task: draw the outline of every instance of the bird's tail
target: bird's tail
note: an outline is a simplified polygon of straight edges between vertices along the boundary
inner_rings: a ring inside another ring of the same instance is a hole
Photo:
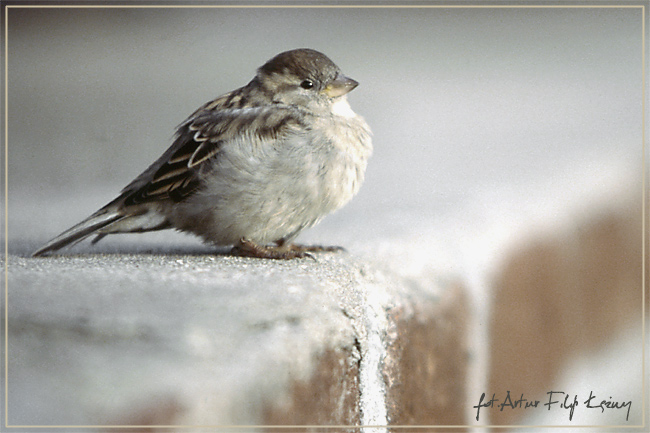
[[[67,230],[48,242],[42,247],[33,253],[33,257],[41,256],[47,253],[58,250],[63,247],[74,244],[82,240],[108,226],[124,218],[124,214],[115,210],[107,210],[103,211],[99,211],[76,225]]]
[[[93,241],[93,244],[108,234],[142,232],[160,230],[172,227],[165,215],[157,211],[156,207],[146,205],[130,206],[123,206],[124,196],[120,196],[81,222],[72,227],[50,241],[33,253],[33,257],[41,256],[47,253],[52,252],[81,241],[93,234],[98,235]]]

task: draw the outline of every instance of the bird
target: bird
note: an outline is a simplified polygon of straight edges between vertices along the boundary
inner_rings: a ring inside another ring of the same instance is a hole
[[[346,97],[359,83],[345,75],[333,61],[321,52],[306,47],[279,53],[258,68],[252,80],[242,87],[222,95],[200,107],[177,127],[171,146],[149,167],[126,186],[116,198],[84,220],[57,236],[33,253],[34,257],[46,255],[94,235],[93,244],[109,234],[146,232],[167,229],[174,229],[199,236],[204,242],[217,246],[231,246],[230,253],[239,256],[272,259],[303,258],[319,251],[337,251],[339,247],[306,246],[292,243],[298,235],[350,201],[363,183],[368,160],[373,150],[370,128],[364,119],[353,111]]]

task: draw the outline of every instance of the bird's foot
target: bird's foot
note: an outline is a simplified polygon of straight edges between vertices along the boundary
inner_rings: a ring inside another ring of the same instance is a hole
[[[290,251],[305,252],[334,252],[345,251],[344,247],[336,246],[309,245],[291,244],[286,246]]]
[[[231,253],[238,256],[259,258],[285,260],[308,257],[314,259],[312,252],[332,252],[345,250],[341,247],[333,246],[309,246],[294,244],[290,244],[280,243],[276,246],[267,246],[259,245],[249,240],[241,238],[237,245],[232,248]]]

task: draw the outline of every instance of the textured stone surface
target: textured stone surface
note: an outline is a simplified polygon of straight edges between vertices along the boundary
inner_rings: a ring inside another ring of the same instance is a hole
[[[282,262],[202,254],[165,255],[151,254],[105,254],[40,258],[9,257],[9,419],[10,425],[346,425],[373,424],[386,419],[384,379],[391,381],[392,372],[384,378],[381,370],[394,339],[387,339],[388,328],[401,337],[399,343],[429,356],[409,360],[422,370],[432,356],[455,363],[444,351],[465,352],[465,338],[455,338],[459,331],[433,321],[435,333],[455,342],[455,347],[426,346],[416,324],[420,319],[416,313],[406,321],[391,312],[417,307],[445,318],[447,305],[437,305],[441,290],[435,286],[417,287],[346,254],[320,254],[315,258]],[[438,402],[422,400],[420,411],[436,409]],[[461,330],[466,317],[455,317]],[[462,420],[462,407],[458,407],[456,420]],[[449,390],[439,391],[446,399]]]
[[[388,419],[390,424],[405,426],[414,425],[466,425],[465,410],[467,399],[466,383],[470,351],[468,347],[468,317],[469,311],[467,293],[462,287],[457,286],[446,292],[438,304],[423,305],[418,303],[406,306],[392,308],[389,314],[391,325],[387,356],[384,365],[384,375],[387,386],[387,397]]]
[[[354,346],[329,350],[319,355],[314,361],[313,373],[306,381],[293,381],[289,386],[287,399],[271,400],[265,406],[261,424],[273,426],[286,425],[361,425],[361,414],[359,404],[360,388],[359,379],[360,369],[361,349],[358,342]]]

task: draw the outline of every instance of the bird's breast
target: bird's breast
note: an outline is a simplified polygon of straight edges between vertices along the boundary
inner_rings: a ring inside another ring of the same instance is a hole
[[[268,243],[294,235],[318,222],[321,218],[346,204],[357,192],[363,180],[368,156],[371,150],[369,132],[362,119],[356,117],[339,117],[320,122],[314,122],[312,128],[301,130],[280,139],[262,142],[248,139],[230,143],[221,150],[212,167],[203,188],[191,200],[193,226],[184,228],[217,243],[232,243],[243,237],[259,243]]]

